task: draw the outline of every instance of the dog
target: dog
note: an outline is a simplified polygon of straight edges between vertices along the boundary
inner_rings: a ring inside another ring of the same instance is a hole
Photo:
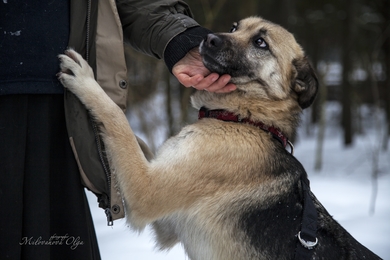
[[[58,76],[64,86],[75,94],[90,111],[94,118],[102,124],[103,138],[118,186],[125,203],[127,219],[133,228],[141,230],[148,224],[153,224],[158,245],[163,250],[181,242],[189,258],[194,260],[219,259],[227,260],[272,259],[381,259],[357,241],[342,227],[337,223],[309,190],[307,175],[303,167],[290,152],[288,139],[294,136],[302,110],[311,105],[317,93],[318,81],[314,70],[294,36],[282,27],[259,17],[250,17],[233,24],[231,32],[209,34],[200,45],[199,50],[205,66],[211,71],[232,76],[231,81],[238,87],[235,91],[223,94],[198,91],[191,97],[192,105],[199,110],[200,120],[183,128],[179,133],[165,142],[151,161],[146,159],[123,112],[105,93],[95,80],[92,70],[79,54],[70,49],[60,56],[61,70]],[[310,215],[308,226],[306,215]],[[303,234],[305,228],[310,231]]]

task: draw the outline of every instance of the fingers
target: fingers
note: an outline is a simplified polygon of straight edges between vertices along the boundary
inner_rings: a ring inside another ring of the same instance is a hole
[[[205,90],[211,92],[221,93],[225,93],[230,92],[236,89],[236,87],[234,84],[230,83],[229,82],[232,76],[226,75],[219,76],[217,73],[212,73],[206,77],[197,84],[194,84],[193,87],[199,90]]]
[[[219,79],[219,75],[215,73],[211,73],[211,74],[205,77],[196,84],[194,84],[191,86],[199,90],[203,90],[207,89],[212,86],[216,87],[215,86],[214,84],[217,83],[218,79]]]
[[[173,75],[178,79],[180,83],[186,87],[193,87],[199,90],[205,90],[211,92],[222,93],[226,93],[235,90],[236,86],[233,84],[229,83],[231,76],[227,75],[220,75],[216,73],[211,73],[204,65],[201,57],[197,47],[186,54],[186,56],[184,57],[173,66],[172,71]]]
[[[235,90],[236,86],[228,81],[232,78],[228,75],[224,75],[220,76],[216,73],[212,73],[205,77],[201,75],[190,76],[184,73],[182,74],[178,74],[177,77],[180,83],[186,87],[194,87],[195,89],[209,91],[209,92],[224,93],[230,92]]]
[[[191,87],[199,84],[199,83],[205,78],[201,75],[190,76],[185,73],[183,73],[175,75],[180,83],[186,87]]]

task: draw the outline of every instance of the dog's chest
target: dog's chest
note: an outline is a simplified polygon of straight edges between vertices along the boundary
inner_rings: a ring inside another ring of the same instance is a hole
[[[194,209],[194,211],[198,211],[198,213],[195,212],[179,213],[171,215],[170,217],[164,218],[164,225],[171,228],[170,232],[177,238],[184,248],[187,254],[191,260],[200,260],[215,259],[216,255],[219,255],[215,251],[215,239],[223,240],[222,236],[217,239],[216,234],[220,234],[214,231],[215,227],[212,227],[211,223],[207,223],[208,221],[204,219],[199,219],[199,210]],[[165,241],[161,241],[162,243]]]

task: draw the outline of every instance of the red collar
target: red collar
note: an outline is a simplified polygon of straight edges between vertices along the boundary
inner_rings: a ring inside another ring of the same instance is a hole
[[[291,143],[285,135],[278,129],[272,126],[268,126],[261,122],[255,122],[247,118],[240,118],[239,116],[225,110],[219,109],[214,110],[210,110],[204,107],[202,107],[199,111],[198,115],[198,119],[207,118],[213,118],[224,121],[238,122],[247,123],[257,127],[263,130],[271,133],[273,137],[277,139],[283,146],[285,149],[288,143],[291,147],[291,153],[293,153],[293,147]]]

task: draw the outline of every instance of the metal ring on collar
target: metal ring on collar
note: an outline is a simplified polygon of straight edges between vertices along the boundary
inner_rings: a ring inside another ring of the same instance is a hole
[[[291,149],[290,153],[291,153],[292,156],[294,153],[294,147],[292,143],[292,141],[291,143],[288,139],[287,142],[289,145]]]
[[[318,243],[318,239],[316,237],[315,240],[316,238],[315,242],[307,241],[303,240],[300,236],[301,231],[299,231],[298,236],[298,238],[303,247],[304,247],[310,250],[314,248],[317,244]]]

